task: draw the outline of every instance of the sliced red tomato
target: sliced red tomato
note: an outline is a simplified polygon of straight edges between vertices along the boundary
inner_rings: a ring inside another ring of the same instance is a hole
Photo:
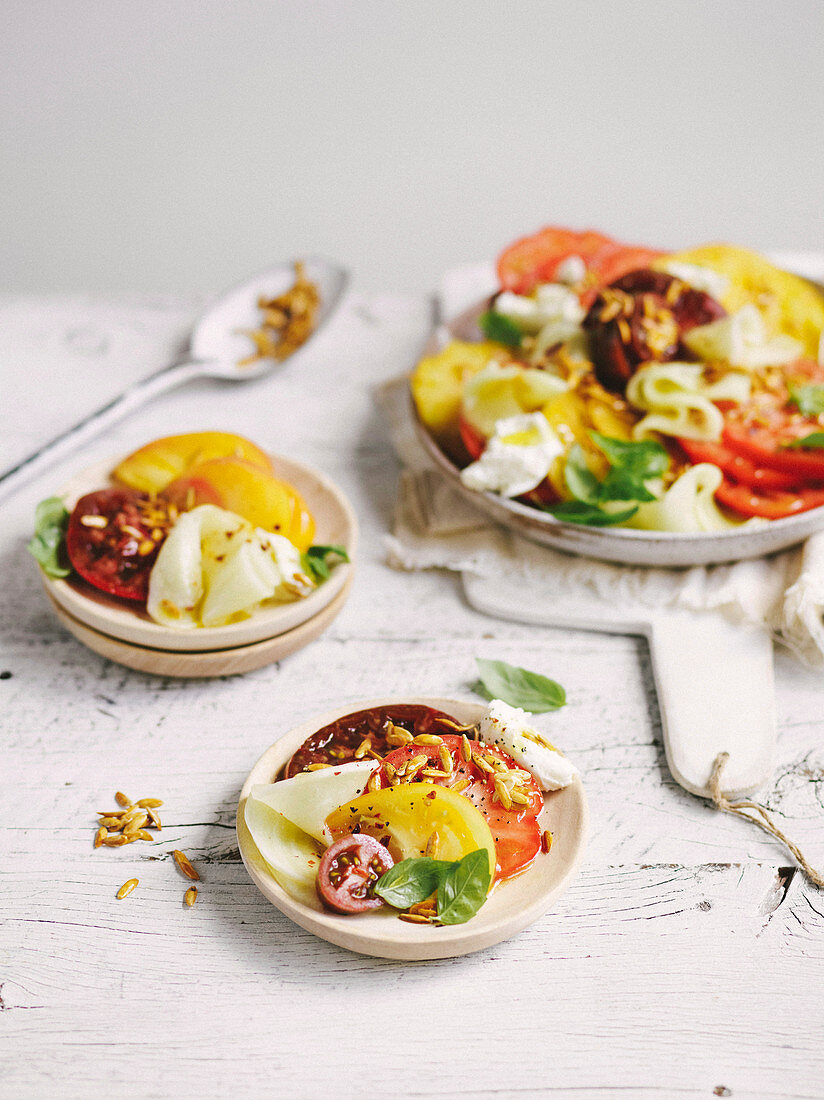
[[[736,453],[742,455],[757,465],[792,475],[796,480],[815,481],[824,481],[824,449],[806,450],[795,447],[790,448],[786,445],[822,429],[817,423],[804,419],[802,424],[790,422],[791,414],[776,411],[775,415],[762,421],[747,418],[746,413],[728,415],[722,433],[722,441],[725,446]]]
[[[149,574],[168,529],[168,519],[162,504],[149,498],[147,494],[126,488],[109,488],[90,493],[79,500],[70,517],[66,535],[66,549],[72,565],[77,573],[96,588],[118,597],[145,602],[148,592]]]
[[[404,780],[404,770],[417,758],[426,758],[426,763],[415,768],[412,780],[438,784],[457,789],[475,805],[487,820],[495,842],[497,863],[496,880],[508,879],[531,864],[541,845],[541,831],[536,816],[543,807],[543,795],[534,778],[524,779],[520,785],[528,800],[526,805],[513,804],[511,810],[505,807],[496,793],[494,776],[473,761],[463,760],[462,736],[443,734],[441,740],[451,759],[451,769],[444,769],[440,744],[408,744],[391,752],[384,758],[380,774],[382,786],[389,786],[398,774]],[[472,748],[491,763],[494,758],[510,768],[518,768],[516,762],[504,752],[494,747],[472,743]]]
[[[637,268],[644,267],[663,253],[642,247],[624,245],[596,231],[579,232],[557,227],[546,227],[536,233],[515,242],[502,252],[498,260],[497,270],[500,283],[503,288],[519,294],[528,294],[538,283],[552,282],[560,263],[572,256],[579,256],[584,262],[588,272],[599,285],[604,285]]]
[[[325,905],[341,913],[350,914],[368,911],[383,906],[383,901],[374,894],[374,887],[380,877],[395,864],[389,851],[376,838],[364,833],[342,837],[326,849],[320,861],[316,885],[319,896]]]
[[[760,491],[750,486],[736,483],[725,477],[715,494],[718,502],[744,516],[751,517],[756,516],[772,520],[783,518],[803,512],[824,505],[824,489],[801,489],[794,491]]]
[[[799,485],[798,478],[794,475],[758,465],[749,458],[736,452],[720,443],[679,438],[678,442],[692,464],[709,463],[717,466],[727,475],[728,479],[741,485],[748,486],[760,491],[793,490]]]
[[[468,453],[473,460],[477,460],[483,452],[486,446],[486,438],[467,420],[465,416],[461,415],[459,422],[459,428],[462,441]]]

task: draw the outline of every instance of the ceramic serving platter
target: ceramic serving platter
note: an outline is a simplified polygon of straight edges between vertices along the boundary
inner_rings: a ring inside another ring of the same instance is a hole
[[[107,595],[79,578],[54,579],[40,573],[50,600],[66,613],[65,624],[76,623],[100,636],[136,647],[168,652],[194,653],[236,649],[253,645],[287,634],[318,616],[346,590],[352,575],[357,547],[358,529],[354,512],[340,489],[322,473],[285,457],[271,455],[275,474],[293,486],[305,500],[316,521],[315,543],[329,545],[343,545],[351,562],[337,564],[331,571],[330,577],[306,598],[289,603],[269,605],[259,609],[243,621],[220,627],[178,629],[153,622],[143,609]],[[110,472],[121,460],[117,457],[97,464],[76,475],[59,494],[70,509],[84,493],[111,485]]]
[[[781,550],[798,543],[824,527],[824,506],[797,515],[722,532],[691,534],[637,530],[617,527],[600,528],[564,522],[536,509],[493,493],[469,490],[460,479],[460,470],[440,448],[418,417],[410,394],[411,413],[419,439],[434,464],[466,500],[497,522],[536,542],[576,554],[623,564],[668,567],[687,567],[754,558]],[[486,299],[441,328],[428,344],[424,354],[433,354],[450,338],[479,341],[482,337],[476,320],[489,304]]]
[[[296,924],[331,943],[363,954],[390,959],[421,960],[459,956],[485,948],[516,934],[543,916],[570,883],[584,851],[588,825],[587,801],[580,779],[562,790],[545,795],[544,808],[539,817],[541,827],[554,834],[550,853],[539,853],[530,869],[496,888],[473,919],[461,925],[439,927],[402,922],[390,908],[354,916],[338,915],[324,909],[319,900],[296,901],[277,881],[257,849],[245,823],[245,804],[253,785],[273,782],[288,759],[309,735],[345,714],[372,707],[401,702],[422,704],[445,711],[462,723],[477,722],[486,709],[481,704],[444,698],[415,698],[354,701],[312,718],[282,736],[259,760],[243,785],[237,813],[237,833],[240,852],[250,876],[265,897]]]

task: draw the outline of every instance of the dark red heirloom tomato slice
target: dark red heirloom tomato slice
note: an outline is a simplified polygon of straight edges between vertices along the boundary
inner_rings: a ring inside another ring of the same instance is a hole
[[[150,572],[168,528],[165,518],[158,523],[153,522],[165,510],[145,494],[129,488],[109,488],[90,493],[79,500],[70,516],[66,536],[66,549],[72,565],[76,572],[93,586],[114,596],[146,602]],[[148,511],[155,513],[150,524],[145,517]]]
[[[317,891],[324,904],[340,913],[353,914],[379,908],[384,902],[374,894],[374,886],[380,877],[395,864],[390,853],[378,840],[367,834],[346,835],[327,848],[320,861],[317,879]]]
[[[760,491],[750,486],[733,482],[725,477],[715,494],[718,502],[744,516],[751,517],[755,516],[772,520],[794,515],[824,505],[824,489],[815,489],[805,488],[789,491]]]
[[[534,779],[523,780],[521,786],[528,796],[528,804],[505,809],[495,792],[494,777],[472,760],[463,760],[462,737],[456,734],[441,734],[441,741],[450,755],[452,765],[448,776],[436,774],[444,771],[440,745],[409,744],[395,750],[384,758],[380,774],[382,786],[389,786],[397,775],[403,781],[411,781],[403,771],[411,766],[415,768],[412,781],[423,781],[451,787],[467,797],[485,817],[491,829],[495,843],[497,864],[496,879],[501,880],[512,877],[531,863],[540,848],[541,832],[536,816],[543,807],[543,794]],[[509,768],[518,768],[516,762],[506,753],[492,746],[470,741],[472,751],[481,753],[484,758],[502,761]],[[420,764],[421,758],[426,758],[426,764]],[[411,763],[417,759],[420,766]]]
[[[369,755],[376,754],[381,757],[391,750],[386,738],[392,726],[400,727],[413,735],[425,733],[442,733],[445,723],[455,729],[454,720],[445,713],[422,704],[395,703],[370,708],[342,716],[308,737],[285,765],[283,777],[290,778],[314,764],[323,763],[334,765],[361,758],[355,755],[363,747],[369,749]]]
[[[745,486],[749,486],[760,491],[791,490],[797,487],[799,479],[793,475],[757,465],[750,459],[734,451],[720,443],[679,438],[678,442],[692,464],[709,463],[717,466],[727,475],[728,479]]]

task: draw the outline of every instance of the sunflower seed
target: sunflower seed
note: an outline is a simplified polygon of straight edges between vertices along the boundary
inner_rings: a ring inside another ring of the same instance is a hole
[[[201,878],[198,873],[186,855],[181,850],[173,850],[172,855],[179,869],[183,875],[191,880],[197,881]]]

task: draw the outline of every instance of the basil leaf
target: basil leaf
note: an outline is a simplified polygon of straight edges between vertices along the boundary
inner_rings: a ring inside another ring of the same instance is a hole
[[[600,484],[594,474],[589,470],[584,450],[579,444],[575,444],[570,449],[565,468],[565,483],[575,499],[596,505],[600,498]]]
[[[619,524],[632,517],[638,511],[636,506],[616,512],[607,512],[598,506],[582,501],[573,500],[554,505],[540,505],[541,509],[555,516],[559,520],[593,526],[609,526]]]
[[[800,412],[806,416],[814,417],[824,413],[824,385],[816,384],[806,384],[797,387],[790,385],[788,402],[796,405]]]
[[[516,324],[508,317],[493,310],[489,310],[481,315],[478,320],[478,324],[482,332],[489,340],[514,348],[520,347],[522,340],[522,333]]]
[[[51,497],[38,503],[35,513],[35,533],[27,545],[27,549],[38,562],[45,573],[50,577],[61,578],[70,575],[72,570],[64,565],[61,554],[69,518],[69,513],[60,497]]]
[[[329,578],[331,566],[343,562],[349,562],[349,557],[344,547],[337,545],[311,545],[301,556],[302,563],[305,570],[318,583]]]
[[[436,891],[442,878],[453,865],[451,861],[435,860],[429,857],[412,857],[404,860],[396,864],[381,876],[374,887],[374,892],[389,904],[398,909],[405,909],[426,899]]]
[[[561,685],[541,674],[508,664],[507,662],[476,658],[476,663],[480,674],[482,686],[491,698],[498,698],[512,706],[516,706],[534,713],[542,713],[560,708],[566,701],[565,691]]]
[[[612,467],[620,469],[634,478],[642,481],[659,476],[665,472],[669,464],[669,456],[662,444],[652,440],[634,442],[616,439],[605,436],[593,430],[589,435],[607,457]]]
[[[814,432],[804,437],[787,443],[783,445],[785,449],[820,448],[824,448],[824,432]]]
[[[450,867],[438,885],[437,890],[438,921],[445,925],[452,925],[466,922],[476,914],[486,899],[491,879],[488,851],[484,848],[469,853]]]

